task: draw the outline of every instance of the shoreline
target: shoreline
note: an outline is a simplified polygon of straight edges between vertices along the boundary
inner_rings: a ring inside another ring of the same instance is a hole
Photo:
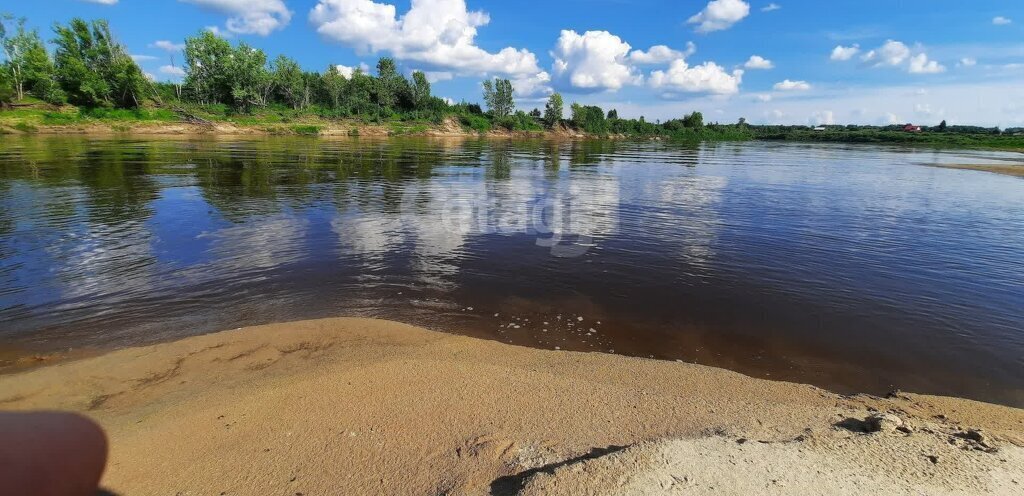
[[[298,137],[328,139],[376,139],[401,138],[549,140],[554,141],[603,141],[670,142],[672,138],[664,136],[594,135],[564,127],[555,130],[533,131],[515,131],[496,129],[480,132],[464,128],[459,123],[450,121],[428,126],[395,122],[376,124],[356,122],[318,120],[311,122],[246,124],[220,121],[205,124],[159,121],[98,121],[69,125],[34,124],[22,121],[8,122],[0,120],[0,136],[79,137],[101,138],[122,137],[153,138],[182,138],[195,137],[232,139],[272,137]],[[917,143],[895,142],[861,142],[837,140],[784,140],[755,137],[741,140],[727,139],[680,141],[686,143],[737,143],[754,142],[770,144],[787,143],[857,146],[867,145],[942,150],[987,151],[1024,154],[1024,148],[995,146],[969,146],[927,142]],[[1024,178],[1024,166],[994,166],[985,164],[950,165],[923,163],[928,166],[987,172]],[[23,123],[29,126],[21,129],[16,127]]]
[[[427,125],[421,123],[396,121],[374,124],[357,121],[315,119],[283,123],[270,123],[246,124],[227,121],[212,121],[206,124],[181,121],[93,121],[67,125],[46,124],[17,120],[9,122],[0,120],[0,135],[42,136],[63,135],[96,136],[112,136],[119,135],[152,137],[201,135],[205,136],[242,137],[299,136],[329,138],[336,137],[445,137],[449,138],[462,137],[578,139],[624,139],[624,136],[611,135],[601,138],[565,128],[541,131],[513,131],[494,129],[483,133],[467,129],[452,118],[447,118],[444,123]]]
[[[0,409],[66,409],[85,413],[105,426],[113,449],[104,485],[122,494],[370,493],[511,494],[645,492],[694,483],[695,491],[710,483],[727,492],[776,489],[748,484],[782,482],[780,493],[822,487],[860,493],[842,473],[866,477],[858,487],[877,487],[885,493],[902,494],[920,486],[937,492],[1017,491],[1024,482],[1024,410],[954,398],[897,393],[885,399],[866,395],[841,396],[812,386],[758,379],[713,367],[602,354],[532,349],[433,331],[393,322],[352,317],[250,327],[66,361],[0,376]],[[881,411],[895,416],[903,431],[889,426],[869,435],[862,432],[864,418]],[[807,478],[806,466],[823,467],[831,479]],[[737,461],[749,474],[740,480],[730,475]],[[680,471],[688,473],[686,482],[671,478]]]

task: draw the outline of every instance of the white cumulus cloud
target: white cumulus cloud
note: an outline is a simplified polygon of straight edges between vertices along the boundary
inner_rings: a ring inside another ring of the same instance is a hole
[[[811,85],[805,81],[800,80],[796,81],[786,79],[783,81],[775,84],[773,88],[778,91],[806,91],[811,89]]]
[[[908,68],[908,71],[913,74],[932,74],[945,72],[946,68],[934,60],[929,60],[928,56],[923,52],[911,57]]]
[[[1008,25],[1012,23],[1012,19],[1002,16],[997,16],[992,19],[992,24],[995,25]]]
[[[105,5],[114,5],[118,3],[118,0],[79,0],[89,3],[93,3]]]
[[[676,59],[685,58],[696,53],[696,47],[694,43],[688,41],[686,50],[682,51],[676,50],[664,45],[660,45],[652,46],[648,51],[636,50],[630,53],[629,60],[635,64],[664,64]]]
[[[966,67],[972,67],[976,65],[977,64],[977,60],[973,58],[967,57],[960,59],[960,60],[958,64],[959,66]]]
[[[282,0],[178,0],[186,3],[190,3],[207,9],[222,13],[229,16],[225,24],[227,31],[240,34],[251,34],[266,36],[276,30],[281,29],[288,25],[293,15]]]
[[[652,88],[661,90],[666,94],[676,91],[691,93],[708,93],[722,95],[738,93],[744,71],[738,69],[730,73],[720,66],[710,61],[699,65],[691,66],[683,59],[674,60],[666,71],[653,71],[650,76],[649,83]]]
[[[750,69],[756,69],[765,70],[774,68],[774,65],[771,60],[769,60],[757,55],[752,55],[744,65],[745,68]]]
[[[696,25],[695,30],[701,33],[707,33],[715,31],[728,29],[733,25],[749,15],[750,11],[750,5],[746,2],[742,0],[711,0],[702,11],[688,19],[687,23]]]
[[[360,63],[358,67],[342,65],[339,64],[335,66],[338,71],[341,75],[347,79],[350,79],[354,73],[356,69],[359,69],[362,73],[367,74],[370,72],[370,68],[368,64],[364,63]]]
[[[848,61],[861,51],[859,45],[855,44],[854,45],[847,47],[840,45],[835,47],[830,55],[830,59],[834,61]]]
[[[761,8],[762,13],[763,12],[770,12],[778,10],[782,8],[779,4],[773,3],[769,3],[769,4]]]
[[[546,72],[541,72],[535,75],[518,77],[512,80],[515,96],[521,99],[538,99],[545,98],[553,93],[551,86],[551,76]]]
[[[588,31],[581,35],[572,30],[563,30],[551,54],[554,59],[552,75],[557,86],[589,91],[617,90],[627,85],[635,85],[642,83],[642,77],[630,63],[629,56],[631,46],[617,36],[606,31]]]
[[[320,36],[351,46],[361,53],[388,52],[397,59],[417,62],[432,70],[451,71],[465,75],[474,74],[497,73],[530,78],[541,72],[535,55],[527,50],[508,47],[495,53],[489,52],[477,46],[475,40],[478,28],[490,23],[490,15],[481,11],[468,12],[465,0],[412,0],[410,10],[399,18],[395,5],[367,0],[320,0],[308,15]]]
[[[911,74],[934,74],[944,72],[947,68],[936,61],[929,59],[928,55],[919,47],[912,49],[903,42],[889,39],[880,47],[864,54],[860,59],[871,67],[897,67],[904,68]]]
[[[911,57],[911,50],[907,45],[899,41],[891,40],[887,40],[887,42],[877,49],[869,51],[861,59],[876,66],[899,66]]]
[[[355,71],[356,68],[339,64],[334,66],[340,75],[347,79],[350,79]]]

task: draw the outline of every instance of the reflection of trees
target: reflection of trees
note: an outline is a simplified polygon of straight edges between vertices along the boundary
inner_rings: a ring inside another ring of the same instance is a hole
[[[159,188],[154,181],[153,171],[153,163],[146,147],[112,145],[91,149],[83,154],[79,167],[81,183],[90,190],[86,197],[91,219],[95,222],[111,224],[132,220],[145,220],[151,213],[147,205],[157,197]]]
[[[47,203],[38,206],[47,210],[49,222],[75,216],[74,196],[65,188],[77,185],[87,190],[82,196],[89,220],[95,223],[108,224],[145,219],[150,213],[146,206],[157,196],[159,188],[152,177],[158,170],[157,145],[153,143],[142,144],[118,140],[102,141],[90,141],[83,138],[51,137],[32,137],[19,140],[3,156],[0,177],[4,182],[22,181],[34,188],[41,187],[46,188]]]
[[[510,143],[506,141],[492,142],[488,153],[485,158],[486,170],[486,174],[489,179],[497,179],[502,180],[509,179],[511,175],[511,164],[512,160]]]
[[[544,143],[543,156],[545,170],[547,178],[552,179],[557,177],[561,168],[562,148],[559,142],[555,141],[549,141]]]
[[[614,154],[619,146],[619,142],[614,140],[580,140],[571,142],[570,151],[570,166],[574,166],[595,165],[600,163],[604,156]]]

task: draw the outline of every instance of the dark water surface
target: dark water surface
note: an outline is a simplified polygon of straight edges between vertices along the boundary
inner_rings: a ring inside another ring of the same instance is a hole
[[[937,163],[979,163],[1021,160],[1011,153],[925,151],[875,147],[749,143],[685,146],[660,143],[269,139],[229,141],[207,139],[115,140],[0,136],[0,348],[16,353],[125,346],[262,323],[334,316],[374,316],[529,346],[618,353],[722,366],[756,376],[807,382],[841,391],[885,392],[895,388],[1024,405],[1024,179],[989,173],[922,166]]]

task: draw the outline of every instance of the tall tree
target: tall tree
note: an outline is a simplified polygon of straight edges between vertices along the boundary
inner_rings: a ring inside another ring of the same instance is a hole
[[[275,84],[284,101],[297,110],[304,107],[306,100],[306,81],[302,69],[296,61],[283,55],[279,55],[274,61],[272,67],[272,73]]]
[[[609,120],[618,119],[619,117],[616,109],[612,109],[608,111],[607,115],[607,119]]]
[[[233,54],[233,49],[228,41],[207,30],[205,30],[196,36],[185,39],[185,50],[186,76],[184,82],[185,90],[189,97],[202,104],[231,103],[231,88],[229,76],[229,68]]]
[[[106,21],[96,20],[89,23],[76,17],[66,26],[56,25],[54,29],[56,34],[55,69],[56,79],[72,103],[88,107],[101,106],[136,107],[141,104],[149,82],[143,72],[127,53],[126,49],[115,40]]]
[[[27,30],[25,26],[26,20],[22,18],[15,20],[10,14],[5,14],[0,17],[0,47],[6,59],[2,68],[11,84],[15,99],[21,100],[28,93],[52,103],[62,103],[63,94],[54,80],[54,65],[37,30]],[[8,22],[13,23],[13,32],[9,33],[4,24]]]
[[[501,118],[509,115],[514,111],[515,107],[513,93],[513,87],[511,81],[507,79],[496,79],[492,80],[487,80],[483,82],[484,96],[485,103],[494,118]]]
[[[361,69],[356,69],[353,73],[352,77],[348,85],[347,99],[351,113],[364,114],[370,113],[378,107],[373,106],[372,97],[376,83],[374,79],[368,75],[364,74]]]
[[[416,110],[423,110],[428,106],[431,96],[431,86],[424,73],[419,71],[413,72],[413,80],[411,90],[413,103]]]
[[[331,65],[323,75],[321,88],[323,92],[322,100],[333,110],[341,110],[343,98],[344,98],[348,81],[340,72],[336,66]]]
[[[387,111],[395,110],[402,95],[403,86],[408,87],[408,84],[404,77],[399,74],[394,59],[386,57],[379,60],[377,66],[378,72],[376,94],[377,103]]]
[[[229,75],[232,103],[236,110],[249,113],[253,108],[266,106],[273,86],[273,79],[266,68],[267,62],[267,55],[261,50],[250,46],[245,43],[240,43],[234,51],[229,64]]]
[[[564,105],[562,96],[558,93],[553,93],[550,97],[545,107],[544,115],[543,119],[547,127],[551,128],[560,122],[563,117]]]

